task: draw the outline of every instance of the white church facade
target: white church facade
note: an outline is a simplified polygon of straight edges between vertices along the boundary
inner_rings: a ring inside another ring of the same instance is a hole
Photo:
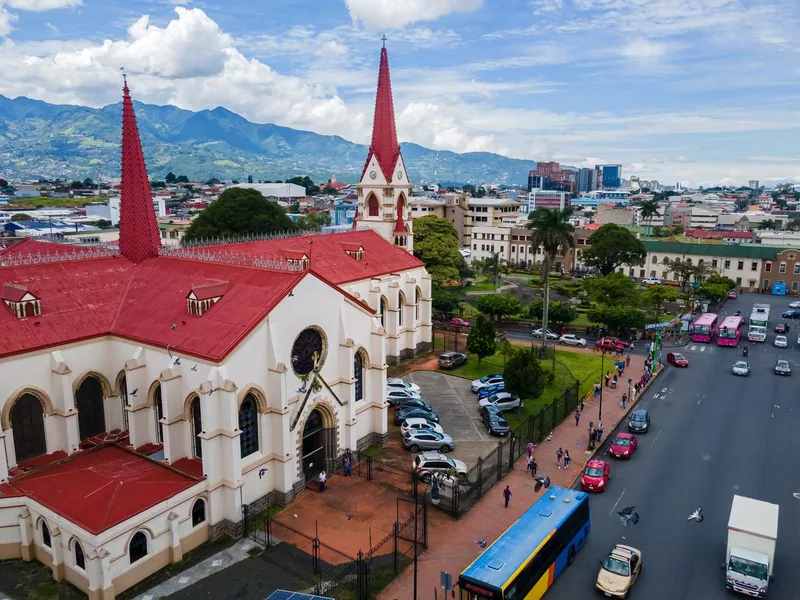
[[[93,599],[109,600],[212,537],[240,534],[244,511],[290,502],[320,470],[335,471],[345,452],[383,443],[387,437],[386,366],[431,346],[431,282],[423,264],[411,254],[413,234],[404,214],[409,186],[399,150],[391,169],[404,175],[389,182],[378,164],[377,184],[392,191],[391,202],[365,182],[354,231],[182,249],[161,249],[128,83],[124,88],[121,231],[119,247],[90,248],[27,239],[0,251],[0,396],[0,557],[39,561],[51,568],[55,580],[68,580]],[[371,214],[371,197],[380,198],[380,219]]]

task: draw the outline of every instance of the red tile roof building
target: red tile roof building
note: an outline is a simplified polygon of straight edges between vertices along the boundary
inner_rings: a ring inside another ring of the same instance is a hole
[[[128,83],[124,84],[120,244],[88,247],[26,239],[0,250],[0,385],[2,437],[0,453],[0,521],[14,524],[0,542],[3,557],[46,558],[57,580],[66,576],[91,598],[110,599],[164,565],[164,555],[173,563],[212,535],[240,532],[244,503],[255,511],[266,502],[289,502],[320,469],[334,471],[344,451],[384,442],[387,436],[386,365],[429,347],[431,339],[431,285],[423,264],[410,253],[411,230],[405,219],[405,194],[410,192],[397,145],[397,172],[404,183],[395,187],[387,224],[395,239],[388,241],[369,216],[352,231],[183,248],[161,248]],[[391,158],[392,144],[379,147],[380,156]],[[384,114],[381,128],[397,139]],[[384,50],[381,79],[389,86]],[[373,151],[373,168],[383,172]]]

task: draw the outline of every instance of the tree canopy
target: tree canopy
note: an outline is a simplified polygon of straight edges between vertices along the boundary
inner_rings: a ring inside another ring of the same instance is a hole
[[[284,231],[294,231],[298,228],[277,204],[268,200],[258,190],[243,188],[231,188],[226,190],[193,221],[187,230],[184,239],[188,241],[207,238],[266,233]]]
[[[555,325],[565,325],[577,319],[578,313],[576,309],[566,302],[552,301],[549,306],[549,321]],[[528,313],[530,318],[541,321],[543,314],[543,301],[540,299],[535,299],[528,307]]]
[[[458,309],[460,302],[459,295],[455,292],[450,291],[437,287],[433,287],[431,294],[433,308],[437,311],[450,314],[454,313]]]
[[[479,363],[484,358],[494,355],[496,351],[496,333],[493,325],[482,315],[478,315],[469,332],[467,342],[467,348],[470,353],[477,355]]]
[[[307,176],[297,176],[286,180],[286,183],[292,183],[304,187],[308,196],[312,196],[318,194],[320,190],[319,186],[315,185],[313,181]]]
[[[506,364],[504,371],[504,390],[522,398],[531,399],[540,397],[544,392],[546,386],[548,373],[542,366],[539,360],[531,350],[526,348],[519,348],[513,354]]]
[[[309,231],[317,231],[324,227],[329,226],[331,222],[331,218],[330,213],[321,211],[319,212],[314,212],[305,214],[298,218],[296,222],[297,226],[302,230]]]
[[[611,330],[615,332],[625,329],[629,331],[639,330],[643,328],[646,323],[645,313],[639,309],[629,306],[596,306],[589,311],[588,316],[592,322],[603,324]]]
[[[34,220],[33,219],[33,217],[25,213],[17,213],[13,215],[12,215],[10,219],[11,222],[28,221]]]
[[[730,288],[729,289],[725,283],[711,283],[706,281],[697,289],[697,293],[702,296],[704,296],[710,300],[714,301],[718,301],[724,298],[727,294]]]
[[[661,314],[661,310],[664,302],[673,302],[678,300],[680,296],[679,292],[675,287],[664,285],[654,285],[648,287],[641,295],[640,299],[642,306],[653,308],[653,314],[657,317]]]
[[[498,319],[508,316],[514,315],[519,313],[521,308],[519,300],[515,297],[498,294],[487,294],[479,296],[477,303],[478,310],[485,314],[490,315]]]
[[[589,278],[584,280],[587,291],[591,299],[600,304],[607,306],[620,306],[624,305],[633,306],[637,304],[639,292],[636,283],[622,273],[613,273],[603,277],[597,278]]]
[[[454,226],[446,219],[431,215],[414,220],[414,255],[425,263],[434,285],[442,286],[460,282],[461,275],[466,269],[465,261],[459,250],[459,243],[458,234]]]
[[[614,272],[620,265],[642,266],[647,255],[647,251],[643,243],[638,239],[627,229],[617,224],[609,223],[601,227],[590,236],[589,241],[590,247],[584,250],[581,255],[584,263],[595,268],[604,276]]]

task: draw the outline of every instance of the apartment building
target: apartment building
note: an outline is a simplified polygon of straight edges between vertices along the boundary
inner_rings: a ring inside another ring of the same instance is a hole
[[[462,247],[469,247],[471,230],[469,215],[469,204],[471,199],[467,196],[462,194],[447,194],[434,198],[419,196],[412,197],[409,203],[409,213],[412,220],[418,218],[431,215],[446,219],[452,223],[456,230]]]
[[[632,206],[625,206],[612,203],[605,203],[597,205],[597,211],[595,215],[595,222],[602,225],[609,224],[615,224],[623,226],[635,226],[637,209]]]
[[[508,199],[486,198],[469,198],[464,234],[462,239],[464,247],[471,247],[474,253],[473,232],[476,227],[485,228],[510,228],[518,225],[520,221],[520,202]],[[499,232],[494,232],[496,236]]]
[[[787,249],[778,250],[774,260],[764,259],[760,279],[760,286],[762,290],[769,290],[774,283],[786,284],[787,289],[796,294],[800,289],[800,250],[792,248]]]
[[[778,248],[752,244],[742,245],[734,245],[670,242],[643,241],[648,253],[644,266],[622,266],[617,270],[632,277],[643,278],[659,278],[663,280],[675,280],[679,279],[667,263],[674,261],[687,262],[691,264],[708,264],[722,275],[731,278],[740,286],[754,291],[759,285],[765,260],[774,263],[779,252]]]

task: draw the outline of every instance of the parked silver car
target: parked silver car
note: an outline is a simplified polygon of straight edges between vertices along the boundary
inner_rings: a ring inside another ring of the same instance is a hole
[[[788,341],[787,336],[783,335],[777,335],[774,340],[773,345],[779,348],[784,348],[788,347]]]
[[[576,335],[572,334],[564,334],[559,339],[559,344],[563,345],[567,345],[585,347],[587,346],[587,340]]]
[[[507,392],[501,391],[484,398],[479,401],[479,406],[484,406],[493,405],[503,412],[516,409],[520,409],[522,404],[520,398],[513,394]]]
[[[457,477],[460,480],[466,480],[468,474],[468,470],[466,465],[463,461],[451,458],[438,452],[426,452],[416,455],[413,460],[412,468],[416,471],[417,475],[423,482],[428,483],[431,479],[431,473],[440,473]]]
[[[403,441],[406,448],[415,453],[421,450],[437,450],[445,453],[451,451],[454,447],[454,441],[452,437],[445,433],[440,433],[433,430],[411,430],[404,434]]]
[[[387,388],[386,401],[392,406],[398,406],[402,400],[406,400],[410,399],[421,400],[420,394],[414,392],[391,388]]]

